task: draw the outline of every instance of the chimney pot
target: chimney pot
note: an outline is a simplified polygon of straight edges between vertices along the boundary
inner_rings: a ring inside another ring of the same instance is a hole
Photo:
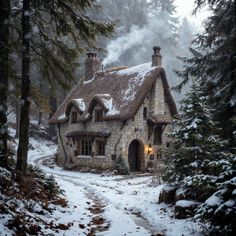
[[[153,49],[154,52],[152,56],[152,67],[157,66],[162,66],[162,57],[160,53],[161,48],[158,46],[154,46]]]
[[[93,52],[88,52],[90,53],[87,53],[88,58],[96,58],[97,56],[97,54]]]
[[[89,52],[88,54],[87,52],[87,57],[85,61],[85,81],[91,80],[96,72],[100,70],[101,68],[101,63],[99,59],[97,58],[97,54],[94,52]]]

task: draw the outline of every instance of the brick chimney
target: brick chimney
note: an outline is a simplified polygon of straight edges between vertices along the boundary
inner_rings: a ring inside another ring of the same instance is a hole
[[[159,46],[155,46],[153,47],[154,53],[152,56],[152,67],[156,66],[160,66],[161,68],[162,64],[162,57],[160,53],[161,48]]]
[[[88,56],[85,61],[85,81],[91,80],[96,72],[100,70],[101,68],[101,63],[99,59],[97,58],[97,54],[93,52],[89,52],[91,53],[87,53],[87,57]]]

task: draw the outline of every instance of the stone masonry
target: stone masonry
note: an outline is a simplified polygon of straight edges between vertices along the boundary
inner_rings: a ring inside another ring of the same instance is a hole
[[[141,170],[145,172],[148,162],[156,162],[158,158],[156,152],[160,147],[153,145],[154,133],[148,140],[148,128],[147,121],[143,119],[143,108],[147,106],[147,113],[153,113],[166,114],[171,116],[167,105],[164,100],[164,91],[162,82],[160,78],[157,78],[156,83],[149,95],[146,98],[133,119],[131,119],[124,123],[120,121],[105,121],[97,123],[92,120],[86,123],[86,130],[96,131],[105,130],[110,131],[111,135],[106,139],[105,156],[77,156],[74,154],[76,150],[76,143],[72,139],[68,139],[65,134],[74,130],[83,130],[85,129],[83,124],[79,122],[73,123],[68,122],[60,125],[61,140],[59,136],[58,151],[59,164],[65,164],[65,155],[63,149],[63,145],[67,155],[67,162],[79,167],[88,167],[92,169],[104,169],[102,170],[112,169],[114,165],[114,161],[112,157],[121,155],[128,164],[128,152],[130,143],[134,140],[139,140],[142,144],[144,148],[144,155]],[[167,140],[166,133],[164,130],[163,137],[163,144],[165,147]],[[151,144],[153,149],[152,153],[147,153],[148,144]],[[150,155],[154,155],[154,159],[150,161]],[[165,130],[170,129],[170,125],[168,125]],[[72,107],[71,112],[74,111]]]

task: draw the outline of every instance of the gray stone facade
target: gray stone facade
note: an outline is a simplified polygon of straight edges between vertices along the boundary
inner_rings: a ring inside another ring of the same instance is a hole
[[[129,154],[129,147],[133,140],[138,140],[141,147],[140,171],[145,171],[150,164],[155,164],[158,160],[159,156],[158,152],[161,146],[165,146],[168,141],[166,136],[166,132],[171,129],[171,124],[167,125],[162,135],[162,144],[154,145],[154,126],[151,131],[147,119],[144,118],[144,108],[147,108],[147,114],[162,114],[168,116],[171,120],[171,114],[164,97],[164,88],[161,78],[156,78],[156,82],[152,89],[146,97],[133,118],[126,121],[115,120],[98,122],[94,122],[94,113],[92,119],[85,124],[82,122],[71,123],[71,120],[58,125],[58,163],[64,166],[66,162],[79,168],[87,167],[85,168],[104,170],[111,170],[114,166],[114,159],[120,156],[129,164],[128,158]],[[105,152],[105,156],[96,156],[95,146],[96,136],[92,142],[92,151],[93,155],[87,156],[78,155],[77,150],[78,140],[66,136],[66,134],[77,130],[82,131],[95,131],[93,132],[104,131],[109,132],[110,136],[106,138]],[[69,113],[76,111],[73,107]]]
[[[172,117],[177,114],[177,109],[173,98],[171,94],[164,68],[161,65],[162,56],[160,54],[160,47],[153,47],[152,63],[146,63],[128,68],[126,67],[114,68],[103,71],[99,71],[101,64],[95,53],[88,53],[88,57],[85,61],[85,78],[79,81],[67,96],[65,100],[50,120],[50,124],[56,124],[58,128],[58,144],[57,159],[59,164],[63,166],[69,165],[78,169],[86,168],[87,169],[112,170],[117,160],[123,159],[126,163],[130,171],[145,171],[150,167],[156,166],[160,161],[162,148],[167,145],[168,141],[166,133],[171,130]]]

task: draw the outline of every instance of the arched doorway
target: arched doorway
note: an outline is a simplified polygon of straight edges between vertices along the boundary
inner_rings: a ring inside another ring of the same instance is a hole
[[[138,140],[134,140],[130,143],[129,148],[128,155],[128,159],[130,170],[131,172],[140,171],[144,169],[143,167],[144,165],[144,151],[143,144]]]

